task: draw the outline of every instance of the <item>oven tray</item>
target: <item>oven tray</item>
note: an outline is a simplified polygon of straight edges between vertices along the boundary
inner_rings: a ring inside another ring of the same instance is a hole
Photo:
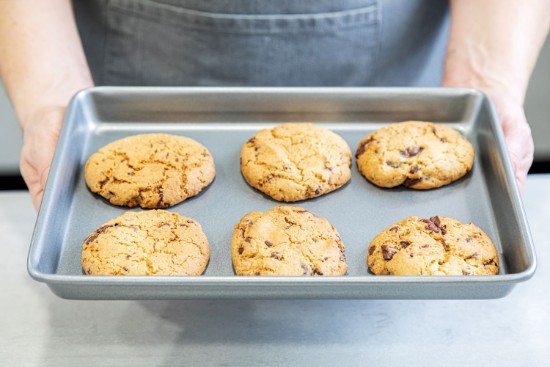
[[[496,113],[486,96],[476,90],[456,88],[209,88],[96,87],[81,92],[74,97],[67,111],[32,240],[28,261],[28,270],[33,279],[46,283],[57,296],[73,299],[229,299],[323,298],[346,299],[484,299],[505,297],[517,283],[530,279],[535,270],[536,262],[532,240]],[[338,230],[344,240],[349,268],[347,275],[339,277],[239,277],[234,275],[230,249],[233,226],[249,211],[264,211],[281,204],[253,189],[244,180],[238,167],[241,146],[257,131],[287,121],[310,121],[338,133],[348,142],[353,154],[362,136],[390,123],[404,120],[421,120],[443,123],[462,132],[473,144],[476,152],[473,170],[455,183],[433,190],[419,191],[403,188],[381,189],[366,181],[359,173],[353,160],[351,181],[339,190],[315,199],[293,203],[329,220]],[[193,218],[200,222],[210,242],[211,259],[203,276],[85,276],[81,267],[81,245],[85,238],[100,225],[120,215],[128,209],[111,205],[87,189],[83,175],[84,163],[93,152],[110,142],[130,135],[163,132],[190,137],[205,145],[213,155],[216,166],[216,177],[213,183],[199,195],[168,209]],[[500,274],[493,276],[374,276],[368,272],[365,259],[368,244],[381,231],[397,221],[411,215],[427,218],[438,214],[477,224],[492,238],[498,249],[501,263]]]

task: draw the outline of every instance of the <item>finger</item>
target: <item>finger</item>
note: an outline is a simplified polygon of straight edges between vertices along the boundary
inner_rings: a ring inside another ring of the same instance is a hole
[[[513,110],[509,109],[502,117],[503,128],[505,135],[509,154],[514,170],[516,179],[521,190],[523,189],[529,169],[533,159],[534,147],[530,129],[522,109],[518,108]]]
[[[41,113],[36,116],[36,123],[24,131],[24,142],[20,160],[21,173],[32,196],[34,207],[39,208],[55,149],[55,146],[58,139],[64,108],[55,107],[41,110]]]
[[[35,209],[39,209],[43,192],[43,187],[40,182],[39,177],[36,173],[36,170],[30,165],[22,158],[20,166],[20,171],[26,184],[30,194]]]

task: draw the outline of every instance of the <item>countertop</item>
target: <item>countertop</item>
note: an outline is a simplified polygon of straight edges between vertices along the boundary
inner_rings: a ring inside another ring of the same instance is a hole
[[[537,252],[538,268],[533,278],[519,285],[506,298],[493,300],[411,301],[392,300],[376,301],[298,300],[294,301],[71,301],[57,298],[46,286],[31,279],[26,270],[26,260],[36,215],[27,192],[0,192],[0,199],[0,306],[0,365],[5,366],[180,366],[248,366],[252,365],[273,366],[483,366],[547,366],[550,358],[550,240],[547,236],[550,216],[550,175],[534,175],[529,177],[523,199]]]

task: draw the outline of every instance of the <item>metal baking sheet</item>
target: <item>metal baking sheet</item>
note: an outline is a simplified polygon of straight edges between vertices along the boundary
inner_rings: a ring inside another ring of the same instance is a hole
[[[534,273],[536,260],[528,226],[495,111],[484,94],[470,89],[362,88],[199,88],[99,87],[83,91],[76,95],[68,108],[32,240],[28,262],[29,273],[34,279],[46,283],[59,297],[75,299],[316,298],[356,299],[475,299],[498,298],[507,295],[517,283],[529,279]],[[234,225],[248,212],[266,210],[280,204],[247,185],[240,173],[239,156],[241,146],[257,131],[287,121],[310,121],[340,134],[354,152],[362,136],[390,123],[404,120],[422,120],[443,123],[462,132],[474,145],[476,153],[473,170],[462,179],[445,187],[427,191],[417,191],[405,188],[381,189],[366,181],[358,172],[354,160],[351,181],[339,190],[315,199],[293,203],[329,220],[339,231],[345,244],[349,269],[347,275],[340,277],[239,277],[234,274],[230,253],[230,243]],[[217,173],[214,182],[198,196],[168,209],[193,218],[201,223],[211,245],[211,258],[204,275],[199,277],[137,276],[85,276],[81,268],[81,246],[84,239],[100,225],[120,215],[128,209],[111,205],[88,190],[83,177],[83,168],[88,156],[108,143],[131,134],[163,132],[190,137],[205,145],[214,157]],[[369,273],[365,261],[367,246],[377,233],[397,221],[411,215],[426,217],[439,215],[477,224],[493,239],[499,251],[501,267],[498,276],[375,276]]]

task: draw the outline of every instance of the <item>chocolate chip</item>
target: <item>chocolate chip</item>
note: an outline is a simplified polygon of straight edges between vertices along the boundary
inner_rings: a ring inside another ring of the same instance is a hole
[[[409,173],[413,174],[419,171],[420,169],[421,168],[417,165],[413,165],[410,169]]]
[[[250,138],[247,142],[247,143],[252,144],[256,143],[255,142],[255,137]]]
[[[95,232],[88,236],[88,237],[84,243],[88,244],[89,243],[95,240],[99,235],[100,234],[99,233],[95,233]]]
[[[201,153],[201,154],[203,157],[207,157],[208,155],[207,151],[206,150]]]
[[[424,148],[420,147],[409,147],[404,150],[400,150],[400,154],[404,157],[406,158],[413,157],[421,153]]]
[[[238,250],[239,254],[242,254],[244,252],[244,248],[243,247],[239,247]]]
[[[266,240],[265,242],[266,246],[271,247],[273,246],[273,242],[272,244],[271,242]]]
[[[391,227],[389,230],[389,231],[394,232],[395,232],[399,231],[399,227],[397,226],[393,226],[395,227]]]
[[[446,143],[447,141],[448,140],[444,137],[440,138],[440,140],[442,143]]]
[[[256,272],[255,274],[256,276],[260,276],[260,272]]]
[[[252,220],[248,220],[247,223],[248,227],[251,227],[253,225],[253,221]]]
[[[317,275],[322,276],[323,274],[320,270],[316,269],[314,269],[313,272],[314,275]]]
[[[100,188],[104,188],[103,187],[109,180],[108,176],[107,178],[106,178],[103,180],[99,182],[100,186]]]
[[[403,185],[408,187],[413,186],[422,181],[422,180],[423,179],[419,178],[414,179],[408,178],[403,182]]]
[[[356,152],[356,158],[357,158],[364,153],[367,146],[375,140],[375,139],[371,137],[366,140],[360,143]]]
[[[428,248],[431,246],[427,244],[425,244],[420,247],[422,248]]]
[[[131,256],[130,255],[126,255],[126,258],[127,260],[131,258]]]
[[[400,245],[402,249],[403,247],[403,249],[408,247],[408,245],[409,247],[411,243],[407,241],[400,241]]]
[[[93,241],[101,234],[105,232],[108,228],[113,227],[113,225],[104,225],[94,231],[85,241],[86,245],[87,244]]]
[[[465,242],[469,242],[468,243],[472,241],[474,239],[470,236],[467,236],[465,240],[467,241]]]
[[[251,237],[246,237],[245,240],[245,242],[250,243],[251,241]]]
[[[283,257],[281,253],[277,252],[272,252],[271,254],[271,258],[278,259],[276,260],[281,260]]]
[[[317,187],[314,192],[316,195],[319,195],[321,191],[321,188],[319,187]]]
[[[307,275],[311,274],[311,270],[310,266],[303,262],[301,262],[301,266],[304,272],[304,273],[302,274]]]
[[[397,162],[386,161],[385,164],[393,168],[399,168],[401,165],[402,164],[398,162],[396,163]]]
[[[440,220],[438,216],[433,216],[435,217],[431,217],[428,219],[422,219],[421,221],[427,224],[425,228],[434,232],[443,234],[444,236],[446,233],[446,227],[445,225],[441,226],[441,224]]]
[[[490,260],[484,262],[483,265],[495,265],[494,259],[490,259]]]
[[[372,255],[374,252],[376,248],[374,247],[376,246],[371,246],[368,250],[369,255]]]
[[[382,252],[384,260],[390,261],[394,256],[397,252],[395,249],[391,248],[387,245],[382,245]]]
[[[187,224],[183,223],[179,224],[180,227],[185,227],[186,228],[189,226]]]
[[[132,176],[136,175],[135,174],[135,172],[131,171],[127,172],[127,175]]]
[[[126,267],[123,267],[123,270],[127,272],[130,270]]]
[[[164,204],[162,204],[164,197],[162,189],[159,189],[159,200],[157,206],[164,206]]]

